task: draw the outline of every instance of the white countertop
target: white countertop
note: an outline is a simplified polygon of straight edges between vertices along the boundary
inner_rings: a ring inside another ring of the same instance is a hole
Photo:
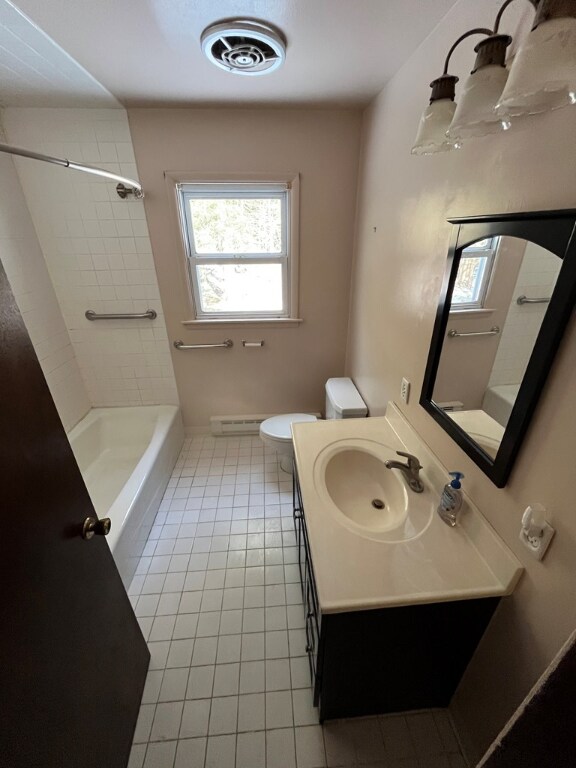
[[[386,417],[322,421],[293,424],[294,447],[316,582],[321,610],[326,613],[507,595],[512,592],[522,572],[522,566],[475,507],[467,501],[461,515],[461,524],[454,528],[446,525],[434,511],[428,525],[416,536],[409,540],[392,542],[372,539],[351,531],[340,522],[341,514],[326,494],[320,493],[314,478],[315,463],[324,449],[336,441],[351,439],[372,440],[389,447],[389,458],[397,459],[395,450],[406,450],[417,455],[424,468],[421,474],[426,489],[424,493],[437,507],[442,487],[441,477],[448,479],[447,473],[410,427],[394,404],[389,404]]]

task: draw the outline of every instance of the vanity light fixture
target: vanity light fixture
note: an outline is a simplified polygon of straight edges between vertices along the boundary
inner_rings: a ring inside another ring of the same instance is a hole
[[[514,0],[505,0],[498,12],[493,30],[481,29],[471,30],[458,38],[448,53],[443,76],[432,82],[432,96],[430,104],[423,114],[415,144],[412,150],[412,154],[428,154],[462,147],[462,139],[494,133],[510,128],[513,118],[576,104],[576,0],[529,0],[536,8],[534,25],[526,41],[517,54],[509,74],[505,63],[506,49],[512,40],[511,36],[499,34],[498,30],[503,12]],[[473,69],[464,86],[461,100],[457,108],[454,102],[454,86],[459,78],[447,75],[448,62],[453,51],[462,41],[472,34],[485,34],[486,38],[476,45],[477,58]],[[439,82],[450,80],[451,93],[447,84],[438,96]],[[441,108],[433,108],[437,100],[445,101]]]
[[[513,117],[534,114],[576,104],[576,0],[540,0],[537,4],[533,28],[516,56],[507,84],[496,107],[499,114]]]
[[[484,28],[476,28],[468,31],[458,38],[449,50],[445,62],[443,74],[429,85],[432,89],[429,106],[423,112],[415,142],[410,153],[418,155],[449,151],[453,149],[458,149],[462,146],[459,141],[447,133],[456,112],[455,95],[455,85],[459,78],[447,73],[451,56],[458,45],[470,36],[475,34],[492,35],[492,31]]]

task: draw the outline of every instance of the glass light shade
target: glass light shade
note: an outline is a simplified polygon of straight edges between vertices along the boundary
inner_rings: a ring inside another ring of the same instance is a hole
[[[511,69],[507,84],[496,107],[498,115],[511,117],[542,112],[559,108],[576,103],[576,18],[554,18],[542,23],[531,32],[516,57]]]
[[[477,70],[470,75],[466,82],[447,135],[451,140],[456,140],[471,136],[481,136],[502,131],[510,127],[510,123],[495,113],[495,106],[499,99],[506,84],[508,73],[507,68],[497,65],[487,65]]]
[[[422,155],[448,151],[460,148],[460,144],[447,137],[446,133],[452,121],[456,107],[454,101],[450,99],[439,99],[431,102],[423,112],[415,142],[411,150],[411,154]]]

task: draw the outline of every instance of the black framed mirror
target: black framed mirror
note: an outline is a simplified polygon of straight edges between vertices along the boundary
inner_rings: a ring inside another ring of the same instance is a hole
[[[453,230],[421,394],[420,403],[467,454],[499,488],[505,486],[533,414],[576,300],[576,209],[449,219]]]

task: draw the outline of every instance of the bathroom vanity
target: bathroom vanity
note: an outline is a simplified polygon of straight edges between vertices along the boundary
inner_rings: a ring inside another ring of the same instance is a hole
[[[460,525],[454,529],[441,522],[435,511],[445,473],[428,452],[392,403],[386,417],[295,425],[294,519],[299,553],[299,567],[306,612],[306,636],[315,706],[319,707],[320,720],[423,708],[447,706],[470,659],[501,597],[512,591],[523,569],[475,508],[468,504]],[[409,450],[417,455],[424,467],[424,494],[412,493],[401,475],[384,467],[383,460],[395,457],[395,450]],[[370,503],[376,497],[385,507],[376,510]]]

